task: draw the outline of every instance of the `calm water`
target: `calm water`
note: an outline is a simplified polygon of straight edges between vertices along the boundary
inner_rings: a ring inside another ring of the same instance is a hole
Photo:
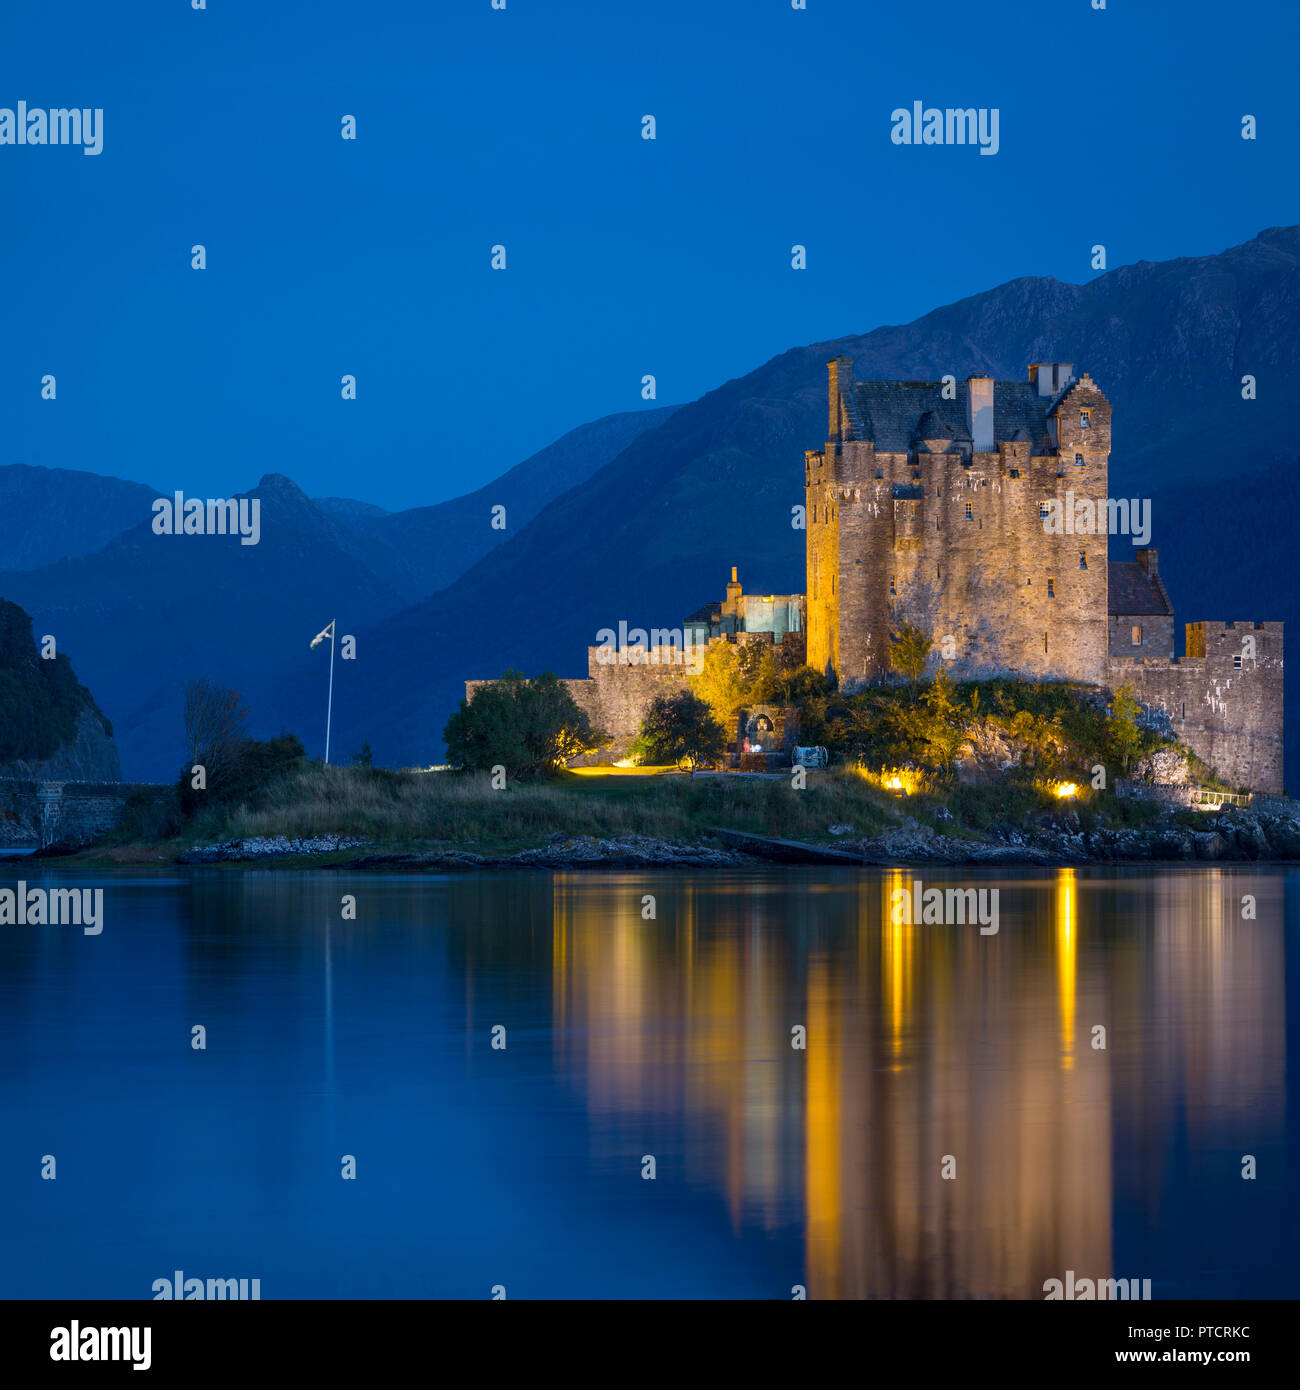
[[[1297,1167],[1295,1010],[1300,873],[1286,868],[918,873],[928,886],[968,884],[1000,889],[1001,929],[889,925],[888,892],[911,878],[891,871],[421,877],[211,871],[83,875],[8,865],[0,883],[104,886],[106,929],[93,939],[72,928],[0,926],[0,1296],[148,1298],[161,1276],[260,1277],[263,1297],[322,1297],[512,1297],[788,1297],[799,1283],[814,1297],[1037,1297],[1049,1277],[1150,1277],[1155,1297],[1296,1296]],[[342,895],[356,895],[357,921],[340,920]],[[1257,921],[1240,920],[1244,893],[1257,898]],[[356,1156],[356,1181],[341,1180],[342,1155]],[[1242,1155],[1255,1155],[1258,1178],[1242,1181]],[[207,1050],[191,1048],[193,1025],[207,1028]],[[57,1158],[56,1180],[40,1179],[45,1154]],[[790,1047],[795,1025],[807,1028],[807,1051]],[[645,894],[656,897],[656,920],[642,920]]]

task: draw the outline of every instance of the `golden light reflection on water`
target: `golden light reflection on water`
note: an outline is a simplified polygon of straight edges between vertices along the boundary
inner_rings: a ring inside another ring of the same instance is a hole
[[[1051,876],[978,882],[1000,890],[1000,931],[893,923],[889,894],[911,888],[911,874],[894,869],[829,883],[774,876],[761,883],[699,877],[554,878],[552,959],[556,1065],[578,1084],[592,1116],[592,1164],[612,1168],[645,1151],[647,1128],[672,1120],[680,1129],[685,1181],[717,1193],[734,1228],[803,1229],[805,1280],[810,1297],[1041,1297],[1042,1282],[1072,1269],[1100,1278],[1141,1273],[1112,1269],[1113,1142],[1117,1122],[1136,1135],[1138,1167],[1158,1174],[1161,1139],[1180,1111],[1213,1131],[1228,1112],[1247,1114],[1255,1132],[1282,1122],[1282,937],[1234,916],[1243,880],[1223,873],[1123,879],[1063,868]],[[973,878],[930,869],[925,886],[971,886]],[[1260,880],[1253,891],[1280,898],[1280,881]],[[807,1050],[791,1047],[792,1027],[806,1027]],[[655,920],[641,916],[643,894],[656,895]],[[1098,1024],[1106,1028],[1107,1048],[1089,1045]]]
[[[842,1164],[840,1047],[836,1001],[829,964],[816,957],[809,963],[807,993],[808,1042],[805,1117],[805,1191],[806,1213],[805,1237],[809,1264],[819,1269],[818,1281],[826,1297],[840,1297],[842,1208],[841,1195]]]
[[[1061,1028],[1061,1070],[1072,1070],[1074,1063],[1076,974],[1077,966],[1077,914],[1075,872],[1072,867],[1062,867],[1057,872],[1056,892],[1057,904],[1056,942]]]

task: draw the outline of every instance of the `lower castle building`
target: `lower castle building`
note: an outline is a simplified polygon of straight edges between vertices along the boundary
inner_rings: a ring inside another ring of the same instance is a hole
[[[573,762],[575,766],[623,760],[640,731],[648,707],[657,696],[688,687],[692,676],[699,674],[708,646],[718,643],[781,646],[794,665],[806,660],[804,594],[745,595],[734,566],[722,600],[706,604],[673,629],[606,629],[597,634],[598,644],[587,648],[587,676],[562,681],[593,725],[611,735],[610,745]],[[765,707],[736,711],[736,723],[727,734],[739,754],[748,743],[764,746],[774,761],[790,761],[798,727],[795,711]],[[466,681],[467,698],[490,680]]]
[[[1174,608],[1149,545],[1149,500],[1110,498],[1111,406],[1097,384],[1065,362],[1032,364],[1026,382],[998,382],[987,375],[937,381],[854,381],[849,357],[829,362],[828,436],[824,448],[805,453],[806,595],[745,595],[734,568],[723,599],[694,612],[678,629],[597,634],[585,678],[565,682],[575,699],[614,741],[595,758],[612,762],[624,758],[655,695],[687,685],[710,642],[797,644],[808,663],[847,690],[890,676],[892,635],[909,622],[932,639],[932,668],[942,663],[957,679],[1002,675],[1035,680],[1057,679],[1113,689],[1127,682],[1143,705],[1165,712],[1174,735],[1233,787],[1282,794],[1283,624],[1257,621],[1187,622],[1185,656],[1176,657]],[[775,728],[787,760],[798,728],[785,712],[739,711],[732,733],[738,755],[759,731],[771,756]],[[1118,533],[1134,540],[1134,560],[1109,561],[1109,536]]]

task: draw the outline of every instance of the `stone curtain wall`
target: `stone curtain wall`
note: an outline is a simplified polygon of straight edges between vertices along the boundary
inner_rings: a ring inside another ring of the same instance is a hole
[[[562,680],[577,704],[586,712],[594,728],[601,729],[613,736],[613,742],[595,753],[573,760],[572,766],[606,765],[625,758],[640,729],[647,707],[657,695],[688,688],[693,664],[681,661],[682,650],[671,647],[648,647],[645,654],[652,659],[649,664],[629,661],[629,650],[613,653],[597,646],[588,648],[588,677]],[[466,681],[467,699],[478,689],[496,683],[490,680]],[[600,655],[617,655],[617,661],[601,662]]]
[[[616,762],[626,757],[633,741],[639,733],[646,709],[656,696],[689,688],[689,677],[694,668],[693,663],[681,661],[681,650],[669,646],[646,648],[647,663],[629,661],[629,651],[619,651],[615,662],[601,662],[598,656],[609,653],[604,649],[592,646],[588,651],[589,678],[564,682],[575,700],[587,713],[594,727],[602,729],[613,736],[613,743],[576,762],[578,766]]]
[[[55,842],[84,845],[111,831],[119,822],[128,797],[140,785],[149,785],[152,790],[163,790],[150,784],[141,784],[41,781],[0,778],[0,847],[31,848]]]
[[[1188,651],[1198,651],[1203,636],[1205,654],[1189,656],[1179,661],[1113,661],[1109,683],[1115,688],[1127,681],[1141,703],[1167,712],[1175,735],[1232,786],[1277,796],[1283,794],[1283,623],[1274,622],[1202,623],[1188,624]],[[1236,670],[1233,658],[1242,654],[1244,638],[1254,638],[1256,658],[1243,657],[1241,668]]]

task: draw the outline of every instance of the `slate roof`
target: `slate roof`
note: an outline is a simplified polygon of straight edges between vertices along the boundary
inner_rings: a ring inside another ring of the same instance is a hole
[[[968,384],[963,380],[955,384],[955,399],[943,400],[943,382],[854,381],[849,401],[850,437],[873,443],[879,452],[906,453],[916,439],[950,436],[961,443],[970,439],[967,417]],[[1035,385],[1027,382],[996,382],[994,390],[994,443],[1028,438],[1037,454],[1048,450],[1046,418],[1054,400],[1038,396]]]
[[[707,624],[712,620],[717,621],[721,615],[721,601],[712,601],[688,616],[684,621],[688,624]]]
[[[1151,575],[1136,561],[1119,562],[1111,561],[1108,568],[1109,612],[1113,616],[1173,616],[1174,610],[1159,575]]]
[[[930,440],[952,440],[954,430],[933,410],[927,410],[920,418],[912,433],[911,440],[913,448],[918,443]]]

